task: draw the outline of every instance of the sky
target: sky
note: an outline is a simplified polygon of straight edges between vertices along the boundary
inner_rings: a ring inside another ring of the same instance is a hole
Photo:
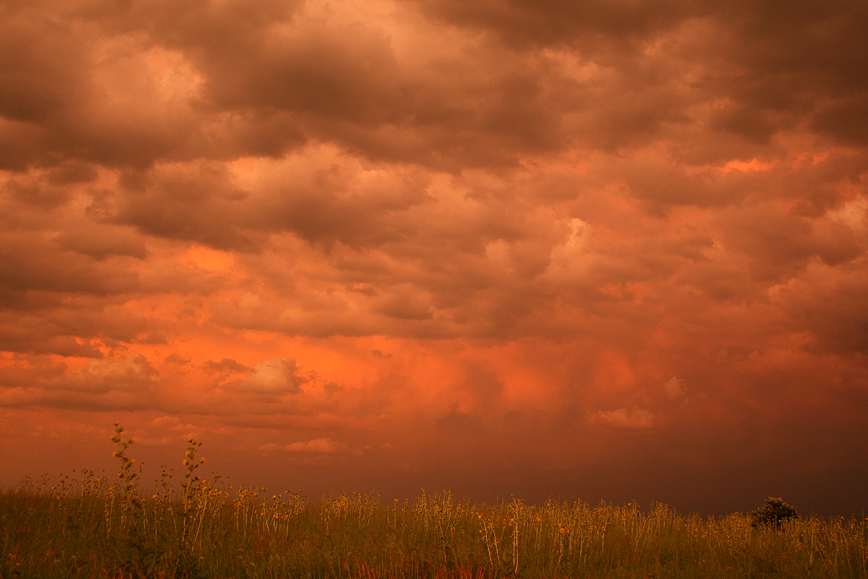
[[[780,496],[806,514],[845,515],[868,510],[868,153],[868,4],[860,0],[586,0],[0,0],[0,484],[87,468],[113,473],[113,424],[120,420],[150,481],[164,464],[180,471],[187,439],[200,440],[207,467],[236,483],[300,491],[315,500],[345,491],[379,493],[385,501],[446,489],[476,500],[661,501],[683,512],[717,514],[758,509],[768,496]]]

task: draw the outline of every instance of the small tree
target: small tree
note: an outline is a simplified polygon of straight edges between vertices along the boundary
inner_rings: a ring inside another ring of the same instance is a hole
[[[751,523],[754,528],[761,525],[768,526],[780,527],[783,521],[787,521],[800,518],[795,508],[788,504],[780,498],[769,497],[766,501],[764,506],[750,513]]]

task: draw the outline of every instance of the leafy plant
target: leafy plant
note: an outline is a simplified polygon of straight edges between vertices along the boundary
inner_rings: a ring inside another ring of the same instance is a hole
[[[135,442],[135,438],[123,439],[123,429],[118,422],[114,422],[115,432],[110,439],[118,445],[118,449],[113,453],[113,457],[119,459],[121,463],[116,489],[119,493],[121,498],[122,515],[120,522],[122,532],[136,525],[141,517],[142,503],[138,493],[137,483],[141,472],[133,470],[136,461],[128,456],[127,449]],[[110,519],[107,519],[109,528],[110,530]]]

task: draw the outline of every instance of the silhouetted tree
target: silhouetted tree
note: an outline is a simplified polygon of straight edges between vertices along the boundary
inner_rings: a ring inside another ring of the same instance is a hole
[[[769,497],[766,501],[764,506],[750,513],[752,526],[756,527],[761,525],[768,526],[780,527],[782,522],[800,518],[795,508],[785,502],[780,498]]]

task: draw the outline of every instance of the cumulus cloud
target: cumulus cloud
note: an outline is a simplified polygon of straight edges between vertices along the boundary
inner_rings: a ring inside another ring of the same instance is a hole
[[[281,357],[262,361],[253,366],[243,381],[231,383],[230,387],[236,390],[253,393],[278,395],[283,394],[291,394],[299,392],[303,384],[307,381],[307,377],[300,374],[296,361],[292,358]]]
[[[94,393],[105,392],[112,390],[133,391],[138,391],[146,389],[156,381],[158,374],[142,354],[131,354],[122,360],[115,360],[109,359],[95,360],[73,373],[69,386],[80,390]]]

